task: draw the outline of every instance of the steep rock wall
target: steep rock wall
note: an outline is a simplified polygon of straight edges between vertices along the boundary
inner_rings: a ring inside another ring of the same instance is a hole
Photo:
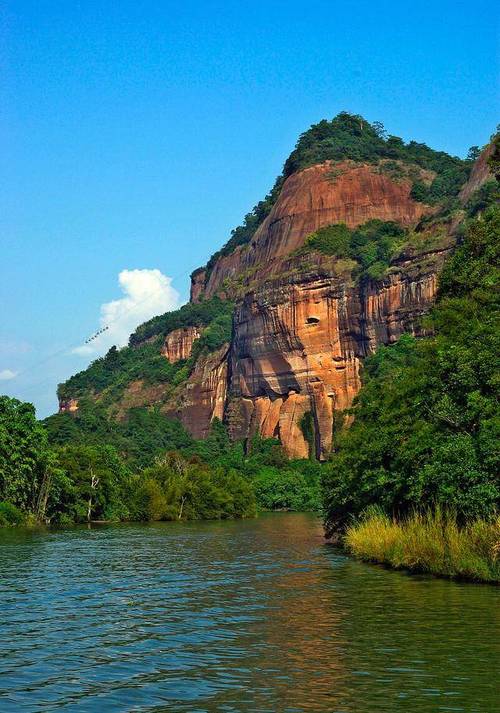
[[[254,271],[257,280],[270,270],[279,271],[281,262],[293,251],[302,246],[307,235],[324,226],[342,221],[352,228],[374,218],[396,221],[406,226],[415,224],[423,215],[432,211],[430,207],[411,199],[410,194],[412,182],[408,179],[393,180],[381,165],[359,164],[348,161],[337,163],[327,161],[291,175],[285,182],[277,202],[248,245],[238,247],[234,252],[219,259],[207,279],[205,271],[198,271],[193,276],[191,290],[191,301],[199,301],[202,296],[209,297],[224,289],[224,283],[248,271]],[[423,181],[432,177],[427,172],[421,171]]]
[[[321,255],[293,256],[311,232],[331,223],[343,222],[352,228],[374,218],[395,221],[410,228],[433,209],[410,198],[411,181],[403,176],[394,180],[383,165],[356,164],[349,161],[340,163],[325,162],[289,176],[273,209],[249,243],[217,261],[208,278],[204,270],[193,274],[192,301],[218,293],[234,297],[230,281],[238,281],[240,298],[234,314],[233,337],[225,359],[227,366],[210,367],[208,380],[203,387],[206,365],[193,377],[196,386],[190,383],[184,388],[183,405],[176,411],[193,435],[207,434],[212,416],[215,390],[219,394],[217,415],[223,416],[234,439],[248,438],[256,434],[279,438],[290,457],[310,456],[311,445],[303,432],[304,417],[310,414],[314,432],[313,454],[324,459],[332,449],[334,414],[349,407],[360,388],[360,369],[363,358],[381,345],[395,342],[403,332],[416,333],[419,318],[430,308],[437,288],[437,276],[451,243],[440,250],[411,250],[397,258],[385,279],[353,281],[350,271],[341,261]],[[429,182],[434,174],[421,171],[420,179]]]
[[[496,147],[494,143],[490,143],[482,152],[472,168],[470,176],[467,182],[462,189],[459,196],[462,202],[466,203],[475,191],[479,190],[484,183],[494,178],[489,166],[488,161],[495,151]]]
[[[194,341],[201,335],[200,328],[193,326],[187,326],[174,330],[167,335],[161,352],[171,364],[172,363],[189,358]]]
[[[60,399],[59,404],[59,413],[75,413],[78,411],[79,405],[78,399],[74,398],[68,398],[66,399]]]
[[[453,242],[450,238],[440,249],[416,252],[409,249],[395,260],[385,279],[352,281],[347,274],[335,274],[336,261],[319,258],[316,271],[301,269],[290,270],[290,275],[268,280],[246,295],[235,309],[231,345],[199,360],[187,384],[182,386],[175,413],[195,437],[202,437],[208,433],[214,415],[226,421],[233,439],[249,439],[255,434],[279,439],[290,457],[305,458],[312,454],[324,460],[332,449],[335,413],[347,409],[360,388],[360,372],[362,360],[380,345],[394,343],[403,333],[420,334],[419,320],[431,307],[437,288],[437,276]],[[309,414],[313,427],[313,454],[303,430],[304,417]],[[301,265],[298,256],[286,262],[288,268]]]
[[[360,368],[362,359],[382,343],[393,343],[404,332],[417,333],[417,319],[429,308],[435,295],[437,284],[436,273],[445,256],[437,254],[433,267],[423,274],[414,274],[410,271],[396,271],[379,283],[369,282],[348,288],[339,277],[322,278],[309,276],[298,284],[267,287],[247,296],[235,312],[234,333],[230,356],[231,379],[226,417],[234,439],[257,434],[279,438],[290,457],[308,457],[309,446],[300,426],[304,415],[310,411],[314,422],[315,455],[323,459],[331,452],[334,414],[349,407],[360,386]]]
[[[214,352],[202,355],[198,358],[188,381],[180,387],[175,396],[171,399],[163,410],[166,415],[179,418],[190,433],[196,438],[204,438],[208,435],[211,421],[215,418],[223,419],[226,402],[228,379],[228,356],[229,345],[227,344]]]

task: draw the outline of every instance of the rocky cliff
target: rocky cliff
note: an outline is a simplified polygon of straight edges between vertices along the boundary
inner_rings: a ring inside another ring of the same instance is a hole
[[[209,354],[202,355],[197,360],[187,380],[169,399],[163,410],[166,415],[178,418],[192,435],[196,438],[203,438],[207,436],[210,429],[211,421],[215,418],[224,419],[227,400],[228,380],[228,356],[229,344],[224,344],[222,347]]]
[[[188,359],[191,353],[194,342],[201,336],[201,330],[196,326],[186,326],[172,331],[167,335],[161,352],[167,359],[172,364],[182,360]]]
[[[226,356],[227,370],[218,367],[205,382],[211,393],[210,402],[216,404],[220,415],[220,401],[214,398],[214,392],[227,394],[223,415],[234,439],[247,438],[257,433],[265,437],[278,437],[290,457],[327,456],[332,447],[334,416],[350,406],[360,386],[360,370],[363,358],[379,345],[393,343],[404,332],[420,334],[419,318],[429,309],[436,294],[438,273],[453,242],[452,237],[446,237],[440,247],[399,256],[384,279],[353,281],[348,272],[336,274],[336,262],[318,258],[316,267],[303,269],[300,257],[288,261],[286,267],[295,262],[297,269],[288,276],[267,280],[244,296],[235,309],[231,344]],[[215,411],[207,410],[205,395],[196,403],[196,393],[190,383],[186,388],[190,395],[189,412],[181,406],[179,414],[190,431],[197,434],[206,431]],[[310,416],[314,441],[307,440],[303,420]]]
[[[112,386],[92,393],[92,399],[106,403],[114,399],[109,411],[117,418],[125,418],[129,407],[156,405],[166,416],[178,418],[194,437],[205,438],[215,417],[225,422],[233,439],[249,439],[254,435],[279,438],[289,457],[326,459],[335,440],[336,415],[348,408],[359,389],[363,359],[380,345],[394,343],[403,333],[422,334],[421,318],[433,303],[443,262],[455,244],[455,234],[464,214],[455,203],[459,193],[464,204],[489,177],[487,152],[480,157],[465,185],[463,178],[471,171],[465,162],[416,144],[395,143],[398,159],[384,158],[384,145],[394,152],[390,139],[383,139],[380,154],[374,160],[322,160],[294,171],[283,178],[265,211],[257,214],[258,224],[249,238],[219,253],[207,266],[193,273],[191,292],[192,319],[188,325],[163,331],[160,316],[140,328],[129,349],[141,349],[142,334],[149,342],[161,334],[158,350],[176,372],[161,382],[149,384],[135,377],[118,397]],[[374,220],[383,227],[388,221],[404,228],[404,239],[391,247],[389,258],[374,271],[363,269],[363,261],[378,246],[372,242],[353,257],[308,248],[310,236],[321,228],[341,223],[353,230]],[[212,299],[235,301],[230,328],[215,313],[203,322],[200,310],[209,309]],[[61,397],[61,410],[76,412],[81,393],[68,383]],[[439,200],[441,166],[456,173],[455,185]]]
[[[362,224],[371,219],[394,221],[406,226],[415,225],[424,214],[433,212],[431,207],[413,200],[410,196],[412,182],[403,171],[397,181],[392,178],[386,162],[382,161],[371,165],[347,161],[339,162],[327,161],[292,175],[287,179],[271,212],[258,229],[249,244],[238,248],[232,254],[221,257],[208,275],[203,270],[195,273],[192,280],[191,295],[192,302],[208,298],[221,291],[231,294],[230,281],[247,274],[258,280],[273,272],[279,272],[284,258],[303,245],[305,238],[320,227],[336,223],[344,223],[351,228]],[[424,181],[430,182],[435,174],[413,165],[413,172]]]

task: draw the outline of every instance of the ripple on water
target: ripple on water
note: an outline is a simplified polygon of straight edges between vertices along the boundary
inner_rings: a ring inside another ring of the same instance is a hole
[[[54,531],[0,531],[0,710],[5,711],[50,711],[65,708],[72,711],[220,711],[350,713],[366,711],[459,711],[493,713],[499,696],[495,666],[499,656],[499,589],[411,576],[357,563],[324,545],[318,521],[309,515],[278,514],[241,522],[105,526]]]

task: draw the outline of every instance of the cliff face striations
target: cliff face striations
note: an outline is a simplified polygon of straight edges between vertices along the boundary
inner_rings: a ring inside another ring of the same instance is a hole
[[[164,411],[168,416],[178,418],[192,435],[196,438],[205,438],[209,433],[211,421],[216,417],[223,421],[227,399],[228,377],[228,351],[229,345],[225,344],[219,349],[207,355],[202,355],[197,361],[188,379],[168,401]]]
[[[337,277],[322,277],[310,275],[308,279],[286,286],[270,285],[246,296],[235,312],[230,374],[228,422],[235,438],[258,433],[279,438],[291,457],[308,457],[310,446],[301,429],[305,414],[311,414],[314,434],[314,455],[324,459],[331,450],[334,413],[348,408],[360,387],[360,368],[362,359],[380,344],[395,342],[403,332],[415,333],[417,320],[430,306],[436,291],[436,275],[441,258],[424,274],[414,276],[406,272],[396,272],[378,284],[350,287]]]
[[[201,336],[201,331],[195,326],[188,326],[174,330],[167,335],[161,352],[167,359],[171,363],[175,363],[178,361],[188,359],[191,354],[194,341]]]
[[[218,378],[227,378],[227,384],[217,386],[218,392],[226,394],[223,413],[233,439],[247,438],[257,434],[279,438],[290,457],[327,457],[332,447],[334,414],[349,407],[360,386],[360,368],[363,358],[382,344],[393,343],[403,332],[418,333],[418,319],[430,308],[437,289],[437,276],[448,251],[449,243],[442,249],[424,249],[399,256],[382,280],[354,279],[338,260],[319,255],[293,256],[312,232],[326,225],[342,222],[352,228],[374,219],[393,221],[407,227],[415,226],[424,214],[432,214],[433,209],[410,198],[411,183],[406,178],[396,182],[378,166],[326,162],[292,175],[285,183],[276,204],[249,244],[219,259],[208,276],[200,271],[193,279],[192,299],[209,298],[217,291],[235,297],[231,282],[240,277],[239,289],[243,291],[234,313],[232,341],[227,354],[227,371],[217,370]],[[206,433],[214,411],[206,408],[206,398],[189,383],[185,386],[189,407],[180,407],[177,413],[192,434]],[[310,418],[313,428],[313,442],[304,435],[304,418]]]
[[[431,208],[410,198],[412,183],[406,177],[396,181],[384,172],[384,162],[374,165],[360,165],[350,161],[337,163],[327,161],[292,175],[286,180],[275,205],[248,245],[238,248],[231,254],[219,259],[208,276],[202,271],[193,276],[191,291],[191,300],[196,302],[202,298],[209,298],[225,287],[223,283],[251,270],[254,279],[259,279],[270,273],[279,271],[283,260],[292,252],[302,246],[306,237],[319,228],[335,223],[343,223],[352,228],[372,219],[398,222],[406,226],[414,225],[423,214],[431,212]],[[416,168],[420,177],[429,180],[433,174]]]

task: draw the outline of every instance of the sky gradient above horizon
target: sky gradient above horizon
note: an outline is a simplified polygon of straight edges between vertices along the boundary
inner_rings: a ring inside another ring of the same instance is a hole
[[[0,12],[1,57],[3,66],[1,130],[3,165],[0,229],[2,234],[0,353],[0,392],[34,402],[41,417],[56,410],[55,385],[85,366],[112,343],[125,344],[127,333],[149,316],[181,304],[188,298],[189,274],[223,244],[248,210],[268,192],[302,130],[345,109],[384,123],[389,132],[463,157],[471,145],[486,143],[500,120],[498,86],[498,12],[493,2],[396,3],[280,2],[142,2],[85,2],[6,0]],[[114,326],[86,349],[83,341],[108,321]]]

